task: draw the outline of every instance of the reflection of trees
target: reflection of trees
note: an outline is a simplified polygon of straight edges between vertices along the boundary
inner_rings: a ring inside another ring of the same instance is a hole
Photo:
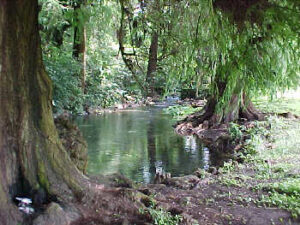
[[[90,117],[85,121],[81,118],[76,121],[80,124],[80,128],[89,144],[89,172],[94,174],[101,173],[105,174],[117,172],[120,172],[129,177],[134,177],[139,168],[141,168],[143,164],[143,158],[145,158],[145,148],[146,143],[145,120],[143,119],[144,113],[142,114],[129,113],[123,112],[124,113],[109,114],[105,114],[99,117]]]
[[[152,175],[156,173],[156,168],[155,164],[156,160],[156,142],[154,132],[155,128],[155,124],[153,120],[153,115],[150,114],[149,121],[147,129],[147,148],[149,164],[149,171]]]
[[[79,119],[80,127],[89,145],[89,173],[94,174],[107,174],[117,172],[121,172],[126,176],[137,181],[151,181],[156,171],[159,167],[163,167],[164,171],[169,172],[173,175],[176,175],[192,173],[196,168],[206,166],[209,161],[208,152],[204,153],[202,144],[193,137],[182,137],[175,134],[171,126],[173,122],[170,121],[170,117],[162,114],[160,110],[152,109],[151,113],[143,112],[127,112],[112,114],[106,114],[99,117],[88,117],[88,120]]]
[[[169,117],[165,117],[159,113],[155,114],[155,112],[149,117],[149,123],[147,129],[147,147],[149,164],[149,171],[153,176],[160,165],[157,163],[162,162],[163,171],[170,172],[174,175],[185,174],[190,173],[198,167],[203,167],[205,163],[202,158],[203,154],[202,153],[201,144],[200,147],[195,137],[192,136],[188,137],[182,137],[177,135],[172,132],[171,127],[172,123],[169,119]]]

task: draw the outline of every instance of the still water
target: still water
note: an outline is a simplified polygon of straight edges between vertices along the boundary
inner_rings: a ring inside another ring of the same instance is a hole
[[[153,181],[154,176],[157,171],[169,172],[174,176],[190,174],[197,168],[207,168],[210,163],[210,159],[209,150],[203,146],[195,137],[191,136],[182,137],[176,134],[172,126],[175,122],[170,115],[164,114],[161,107],[154,107],[135,110],[130,110],[113,113],[108,113],[98,116],[79,117],[75,120],[88,143],[88,173],[93,175],[100,174],[106,175],[118,172],[135,181],[139,182],[148,183]]]

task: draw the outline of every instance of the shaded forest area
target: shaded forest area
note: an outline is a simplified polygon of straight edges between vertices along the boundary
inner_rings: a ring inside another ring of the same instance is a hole
[[[291,132],[293,139],[297,140],[299,117],[291,113],[281,114],[291,120],[280,121],[257,109],[253,101],[260,96],[274,96],[279,92],[299,87],[300,76],[300,38],[300,2],[296,0],[205,0],[201,1],[153,0],[134,1],[126,0],[113,1],[67,0],[0,0],[0,158],[0,224],[10,224],[236,224],[264,224],[268,222],[299,224],[299,175],[297,146],[286,132]],[[209,172],[200,170],[189,176],[174,178],[163,175],[156,184],[140,186],[121,176],[105,177],[93,177],[85,175],[86,160],[85,143],[76,127],[63,119],[55,118],[60,114],[88,114],[100,112],[108,107],[119,108],[134,107],[160,100],[167,96],[185,94],[191,97],[206,100],[206,104],[200,112],[196,112],[182,120],[176,128],[178,133],[192,133],[210,140],[214,144],[225,137],[227,146],[244,152],[220,168],[212,168]],[[36,212],[32,214],[19,209],[27,204],[19,206],[15,199],[20,195],[32,199]],[[265,206],[277,206],[288,211],[266,208],[258,210],[256,203]],[[276,149],[271,153],[260,150],[262,142],[267,149]],[[76,141],[80,144],[75,152],[72,143]],[[288,143],[277,142],[282,139],[292,140]],[[257,211],[263,214],[256,219]],[[242,207],[250,205],[249,211]],[[257,191],[252,195],[249,190]],[[269,137],[278,137],[274,141]],[[230,203],[237,207],[228,207]]]

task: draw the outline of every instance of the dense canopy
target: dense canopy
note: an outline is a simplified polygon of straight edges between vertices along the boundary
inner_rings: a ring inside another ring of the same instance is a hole
[[[165,95],[179,92],[185,88],[195,89],[198,95],[217,97],[219,110],[228,104],[233,95],[238,95],[241,102],[243,94],[249,97],[260,95],[272,95],[279,91],[297,87],[299,80],[299,2],[295,0],[281,1],[270,1],[262,0],[252,1],[244,0],[238,1],[212,0],[194,1],[121,1],[117,2],[107,1],[69,1],[41,0],[40,25],[45,63],[54,83],[54,103],[58,110],[65,109],[73,111],[81,110],[82,105],[89,106],[100,105],[106,107],[120,101],[124,95]],[[84,91],[78,89],[77,82],[81,82],[81,87],[85,87]],[[219,82],[227,84],[221,92]],[[77,34],[84,33],[81,38]],[[63,89],[69,90],[62,94]],[[80,45],[85,47],[80,50]],[[68,102],[71,97],[72,103]]]

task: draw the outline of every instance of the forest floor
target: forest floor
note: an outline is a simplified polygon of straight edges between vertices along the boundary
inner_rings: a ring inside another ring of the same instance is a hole
[[[289,119],[274,116],[270,116],[266,121],[256,122],[249,128],[241,124],[232,124],[230,130],[233,140],[241,139],[245,140],[242,147],[234,153],[234,159],[227,162],[220,168],[212,168],[208,171],[199,169],[192,175],[181,177],[163,177],[155,184],[142,185],[133,183],[126,178],[115,176],[102,180],[105,184],[101,195],[88,206],[81,206],[86,215],[72,225],[112,224],[128,225],[139,224],[176,225],[176,224],[199,225],[235,224],[240,225],[245,224],[249,225],[300,224],[300,119],[295,118]],[[299,101],[290,105],[296,109],[291,112],[299,115],[297,109],[300,103]],[[242,139],[246,135],[247,139]]]

